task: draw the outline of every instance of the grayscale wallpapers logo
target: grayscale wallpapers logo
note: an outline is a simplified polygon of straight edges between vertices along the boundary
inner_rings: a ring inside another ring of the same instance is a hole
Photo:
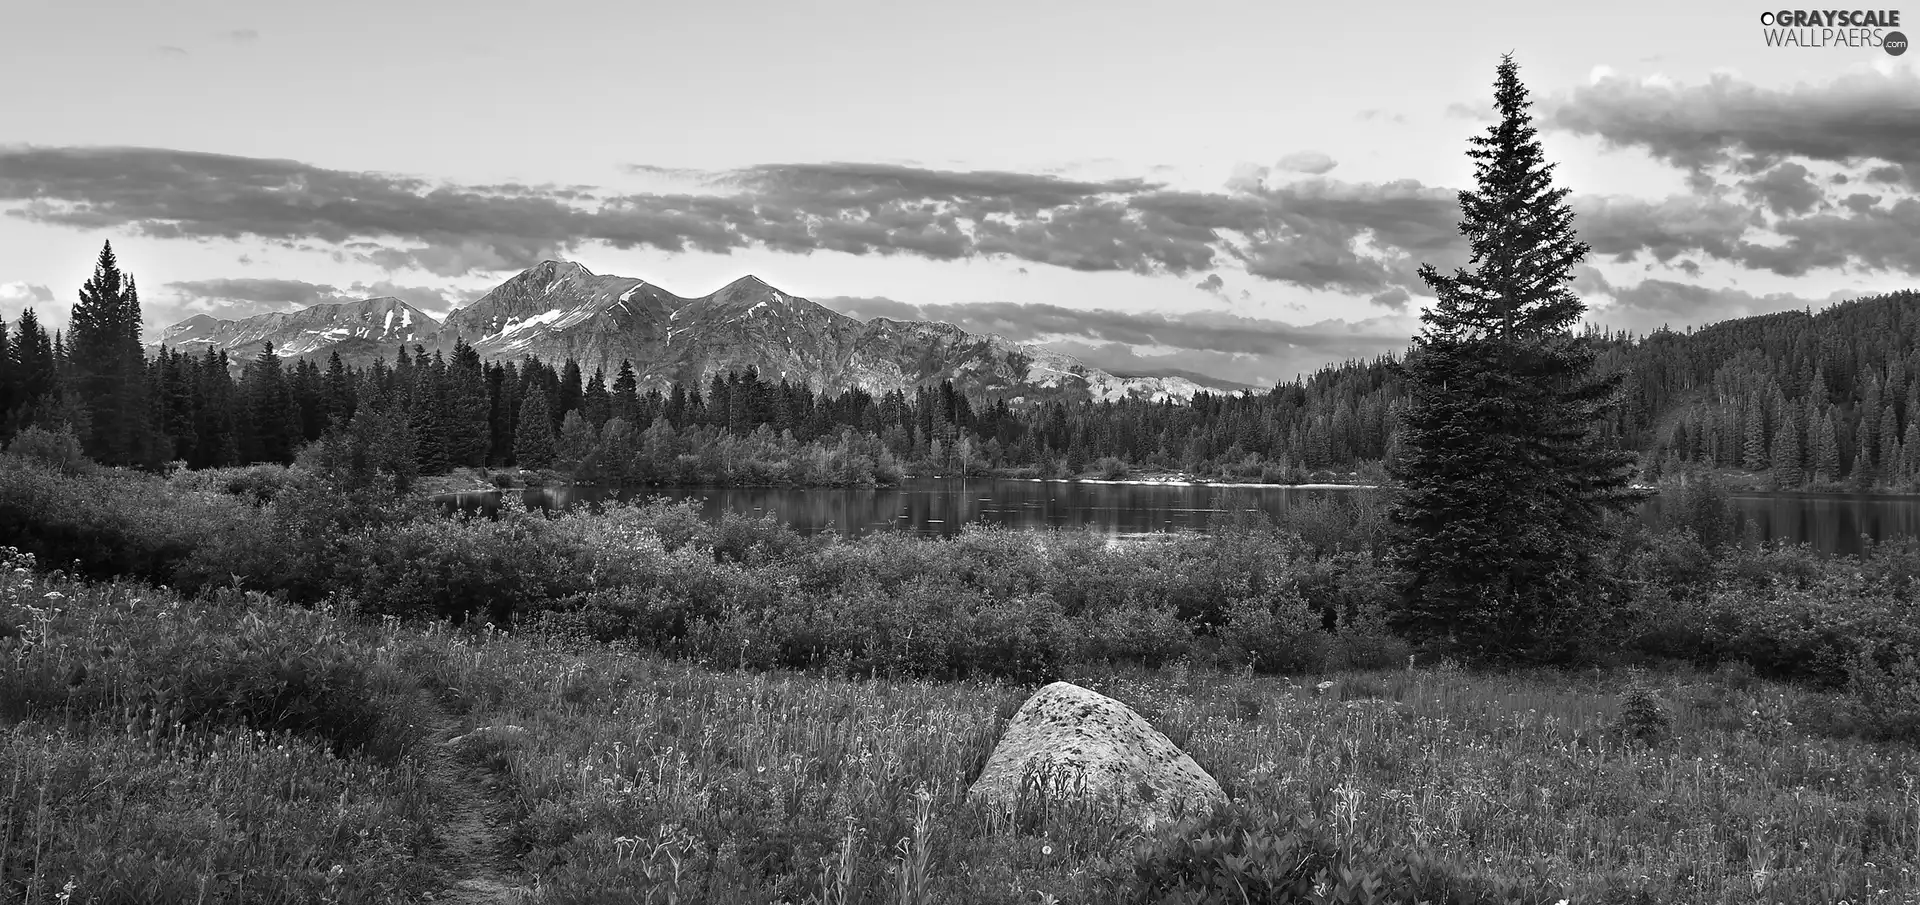
[[[1880,48],[1890,55],[1899,56],[1907,50],[1908,42],[1903,33],[1896,30],[1900,25],[1900,10],[1829,10],[1803,9],[1762,12],[1760,16],[1764,39],[1768,46],[1809,48]]]

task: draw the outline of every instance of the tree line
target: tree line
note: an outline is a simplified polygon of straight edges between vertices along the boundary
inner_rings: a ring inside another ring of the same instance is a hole
[[[11,325],[0,320],[0,442],[32,424],[69,425],[88,456],[105,464],[158,468],[175,461],[191,468],[291,462],[300,448],[361,411],[403,414],[418,472],[434,474],[465,466],[563,468],[603,480],[662,481],[723,479],[715,470],[745,447],[720,452],[721,439],[760,436],[757,455],[815,456],[814,444],[858,445],[884,478],[883,460],[935,474],[980,474],[1013,468],[1054,475],[1161,470],[1240,480],[1291,482],[1373,468],[1397,456],[1410,393],[1399,357],[1343,362],[1264,392],[1196,395],[1191,401],[1049,402],[1016,406],[1003,399],[971,400],[950,383],[876,395],[860,389],[831,393],[746,371],[714,376],[707,384],[639,391],[633,366],[585,375],[576,361],[484,362],[463,343],[449,357],[414,346],[362,368],[262,352],[239,362],[219,350],[141,349],[136,282],[121,272],[109,243],[81,293],[66,334],[47,331],[30,307]],[[1750,471],[1779,489],[1920,489],[1920,293],[1902,292],[1845,302],[1817,313],[1794,311],[1639,336],[1586,329],[1599,372],[1622,374],[1622,404],[1601,416],[1602,441],[1643,454],[1642,480],[1699,466]]]

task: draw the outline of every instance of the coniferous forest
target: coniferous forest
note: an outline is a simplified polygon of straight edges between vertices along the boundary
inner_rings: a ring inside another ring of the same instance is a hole
[[[1377,476],[1396,450],[1408,391],[1398,358],[1343,362],[1264,392],[1196,396],[1190,403],[1129,401],[1010,405],[1006,399],[968,399],[948,382],[907,393],[825,392],[747,372],[716,375],[707,385],[638,392],[631,362],[613,374],[584,374],[575,361],[484,362],[463,344],[450,356],[402,347],[367,369],[264,352],[241,361],[215,350],[142,352],[137,287],[108,246],[82,289],[66,334],[49,332],[30,308],[0,331],[0,444],[28,426],[70,425],[87,455],[101,463],[155,469],[174,463],[193,469],[293,461],[299,450],[365,410],[402,432],[418,473],[432,475],[463,467],[556,469],[581,480],[626,483],[795,483],[829,485],[891,483],[905,473],[1123,477],[1140,472],[1180,472],[1204,478],[1285,483]],[[1599,372],[1620,374],[1623,403],[1603,421],[1606,442],[1641,454],[1643,481],[1692,466],[1748,473],[1757,486],[1776,489],[1920,490],[1920,293],[1903,292],[1840,303],[1817,313],[1793,311],[1641,336],[1589,331]]]

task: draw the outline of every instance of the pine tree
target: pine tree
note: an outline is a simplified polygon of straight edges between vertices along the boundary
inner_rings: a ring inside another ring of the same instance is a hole
[[[82,435],[83,447],[90,457],[110,465],[153,464],[144,355],[140,344],[141,312],[135,280],[121,272],[109,242],[104,245],[91,278],[81,287],[79,302],[73,306],[67,346],[73,372],[70,384],[81,407],[87,412],[88,429]]]
[[[26,308],[17,323],[14,347],[16,394],[13,412],[15,427],[23,427],[32,422],[32,412],[54,391],[56,366],[51,339],[39,323],[33,308]]]
[[[1743,436],[1741,467],[1750,472],[1760,472],[1768,467],[1765,421],[1759,395],[1749,394],[1743,415]]]
[[[1920,417],[1914,417],[1909,420],[1903,435],[1900,479],[1910,488],[1915,480],[1920,478]]]
[[[1841,475],[1839,448],[1831,406],[1823,406],[1814,425],[1813,454],[1814,479],[1816,483],[1824,484],[1840,480]]]
[[[329,424],[336,423],[344,427],[352,418],[357,406],[354,383],[337,351],[330,353],[325,379],[324,410]]]
[[[1592,626],[1608,582],[1594,551],[1610,530],[1606,515],[1632,506],[1633,455],[1602,446],[1595,430],[1619,393],[1620,378],[1593,379],[1591,339],[1572,332],[1585,307],[1567,284],[1590,249],[1574,233],[1566,188],[1555,188],[1527,108],[1531,105],[1510,56],[1499,64],[1495,98],[1501,121],[1471,140],[1477,187],[1460,193],[1461,231],[1471,244],[1473,270],[1444,276],[1428,263],[1419,272],[1438,297],[1403,368],[1412,400],[1404,416],[1404,450],[1395,469],[1406,491],[1394,511],[1400,561],[1410,576],[1402,622],[1407,630],[1431,638],[1450,636],[1464,655],[1487,659],[1561,659]]]
[[[0,316],[0,445],[4,444],[10,437],[7,427],[7,416],[14,409],[18,386],[12,340],[3,316]]]
[[[485,464],[491,442],[489,415],[491,410],[486,374],[477,351],[462,340],[456,339],[453,355],[446,368],[446,403],[448,410],[444,425],[449,434],[446,446],[449,464],[456,466],[475,467]]]
[[[1783,406],[1775,426],[1775,432],[1771,446],[1771,460],[1773,467],[1773,480],[1776,488],[1786,490],[1797,488],[1803,480],[1801,442],[1796,421],[1797,407]]]
[[[1882,411],[1878,419],[1880,443],[1876,475],[1878,481],[1891,484],[1899,480],[1900,443],[1897,417],[1893,403],[1889,401],[1883,404]]]
[[[554,427],[557,431],[566,413],[579,408],[584,392],[582,372],[577,360],[570,357],[564,363],[559,379],[558,392],[549,400]]]
[[[552,465],[555,454],[555,434],[546,393],[535,386],[529,392],[521,408],[514,438],[514,453],[517,464],[523,468],[546,468]]]
[[[592,377],[587,383],[584,389],[580,411],[587,421],[597,429],[613,416],[610,396],[603,371],[597,368]]]
[[[612,386],[611,399],[612,415],[632,423],[637,423],[638,419],[639,400],[636,376],[629,361],[623,360]]]
[[[297,407],[281,361],[270,342],[264,344],[261,353],[247,365],[238,391],[243,414],[240,420],[239,448],[242,461],[247,463],[260,462],[291,464],[300,441],[300,430]]]

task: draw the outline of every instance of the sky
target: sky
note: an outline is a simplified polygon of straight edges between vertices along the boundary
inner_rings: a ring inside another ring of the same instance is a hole
[[[857,317],[927,318],[1049,346],[1120,374],[1179,369],[1262,386],[1333,363],[1403,351],[1432,299],[1417,268],[1465,265],[1456,194],[1473,183],[1466,139],[1487,128],[1499,56],[1512,52],[1589,257],[1575,279],[1594,325],[1639,332],[1829,303],[1914,285],[1920,249],[1920,52],[1893,56],[1856,34],[1796,34],[1824,46],[1770,46],[1758,3],[1457,4],[1087,0],[945,3],[850,0],[491,3],[8,0],[13,39],[0,59],[0,319],[27,307],[60,326],[105,240],[138,281],[149,334],[196,313],[234,318],[328,301],[394,294],[439,317],[538,261],[556,257],[698,297],[746,274]],[[1899,24],[1920,35],[1920,7]]]

